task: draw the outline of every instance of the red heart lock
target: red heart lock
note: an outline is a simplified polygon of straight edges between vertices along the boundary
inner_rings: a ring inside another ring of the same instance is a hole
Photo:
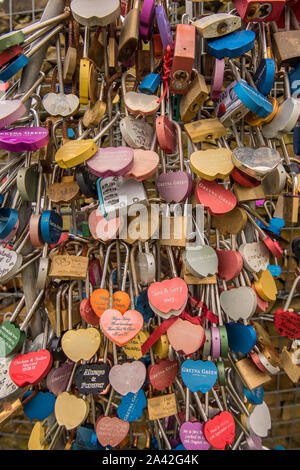
[[[186,283],[183,279],[179,278],[174,278],[169,280],[165,280],[161,282],[156,282],[151,284],[148,289],[148,298],[151,305],[161,312],[166,313],[170,312],[172,310],[176,310],[178,311],[184,308],[187,299],[188,293],[188,288]]]
[[[150,365],[148,368],[148,377],[151,384],[156,389],[161,391],[168,387],[172,384],[176,377],[178,370],[178,364],[176,360],[162,359],[158,363],[154,365]]]
[[[228,250],[218,250],[217,248],[216,252],[218,259],[218,275],[221,279],[230,280],[238,276],[243,268],[243,259],[240,253],[236,251]]]
[[[24,354],[19,355],[13,359],[10,365],[9,372],[10,377],[13,382],[20,387],[23,388],[30,384],[35,385],[42,381],[46,376],[50,370],[52,365],[53,359],[49,351],[45,349],[41,349],[41,350]]]
[[[234,439],[235,433],[235,422],[233,416],[227,411],[223,411],[212,419],[207,421],[204,425],[204,433],[205,437],[210,444],[217,449],[224,450],[225,446],[232,443]]]
[[[198,203],[204,205],[212,215],[222,215],[233,210],[237,203],[234,193],[229,190],[226,190],[223,185],[219,184],[214,181],[207,181],[203,179],[200,179],[197,184],[195,193]]]
[[[134,310],[127,310],[123,316],[118,310],[112,309],[107,309],[102,315],[100,319],[100,326],[105,336],[107,336],[109,340],[113,342],[119,346],[123,346],[133,339],[139,332],[143,326],[143,317],[138,311]]]
[[[285,310],[280,309],[275,312],[274,317],[274,323],[277,330],[281,336],[286,336],[290,339],[295,339],[300,338],[300,314],[296,312],[283,311]]]

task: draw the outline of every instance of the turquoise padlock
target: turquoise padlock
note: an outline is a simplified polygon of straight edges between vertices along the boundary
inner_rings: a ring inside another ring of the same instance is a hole
[[[156,91],[161,82],[161,78],[159,74],[153,73],[152,73],[145,76],[140,85],[138,88],[140,92],[146,94],[151,95],[155,94]]]

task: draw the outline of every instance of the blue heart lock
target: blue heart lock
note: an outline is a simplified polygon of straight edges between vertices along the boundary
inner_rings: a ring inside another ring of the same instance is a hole
[[[271,114],[273,111],[273,106],[268,99],[266,99],[264,95],[249,85],[245,80],[241,79],[234,87],[234,91],[238,97],[243,103],[243,104],[253,112],[264,118]]]
[[[256,333],[254,329],[250,325],[246,325],[239,323],[233,322],[225,324],[226,328],[228,337],[228,342],[229,346],[232,351],[241,353],[246,354],[253,348],[256,343]]]
[[[281,275],[282,270],[280,266],[278,265],[268,265],[267,268],[271,273],[273,277],[277,277]]]
[[[255,37],[255,32],[248,30],[250,31],[243,30],[245,31],[236,31],[225,36],[207,41],[208,47],[208,52],[215,57],[219,59],[226,57],[235,58],[233,57],[238,57],[252,49],[254,45]]]
[[[144,392],[141,388],[137,393],[128,393],[127,395],[123,396],[117,411],[118,417],[123,420],[130,422],[137,420],[142,417],[143,411],[147,404],[146,397]]]
[[[254,405],[261,404],[263,403],[264,391],[263,387],[261,386],[256,388],[251,391],[245,387],[244,388],[244,392],[247,399],[249,403],[254,404]]]
[[[28,403],[24,405],[24,412],[27,417],[31,420],[36,418],[40,421],[42,421],[48,417],[54,410],[56,398],[53,393],[47,392],[38,392],[37,395],[32,398]],[[24,395],[24,400],[34,392],[30,391]]]
[[[209,361],[200,361],[202,360],[195,361],[190,359],[183,362],[181,366],[181,376],[183,381],[190,391],[194,392],[201,391],[202,393],[206,393],[213,387],[216,382],[218,375],[217,367],[213,362]]]

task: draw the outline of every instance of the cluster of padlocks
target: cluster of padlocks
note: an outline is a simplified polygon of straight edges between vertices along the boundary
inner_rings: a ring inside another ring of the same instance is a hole
[[[299,202],[298,159],[300,152],[300,66],[300,4],[297,0],[235,1],[218,12],[203,3],[187,1],[177,22],[170,23],[171,6],[160,0],[50,0],[40,21],[0,37],[0,148],[2,152],[0,191],[0,285],[9,291],[12,281],[22,282],[14,311],[6,314],[0,327],[0,426],[22,409],[34,424],[28,442],[29,450],[76,449],[262,450],[272,424],[263,386],[283,370],[295,385],[300,377],[300,315],[290,307],[299,281],[296,270],[289,291],[281,281],[286,258],[300,259],[300,237],[295,237],[287,248],[283,229],[297,227]],[[268,320],[275,324],[277,333],[287,340],[279,351],[262,322]],[[281,291],[282,308],[273,308]],[[283,86],[274,97],[274,84]]]

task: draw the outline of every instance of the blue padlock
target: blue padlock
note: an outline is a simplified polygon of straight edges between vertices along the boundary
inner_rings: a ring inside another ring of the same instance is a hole
[[[267,45],[266,46],[265,27],[262,21],[259,25],[260,40],[262,44],[262,58],[257,68],[253,78],[255,85],[259,92],[266,96],[270,93],[274,82],[275,74],[275,62],[272,58],[268,58]]]
[[[152,73],[145,76],[138,88],[138,90],[142,93],[146,94],[151,95],[155,94],[156,91],[161,82],[161,78],[159,74],[153,73]]]
[[[233,58],[238,57],[252,49],[254,45],[255,37],[255,32],[248,30],[242,31],[237,31],[221,37],[216,39],[209,40],[207,41],[208,47],[208,53],[219,59],[227,57]]]
[[[257,114],[261,117],[265,118],[273,112],[273,107],[269,100],[265,98],[263,94],[251,87],[246,81],[241,79],[234,87],[234,91],[238,97],[249,110]]]
[[[282,270],[280,266],[278,265],[268,265],[267,268],[271,273],[273,277],[279,277],[281,274]]]
[[[275,74],[275,63],[273,59],[262,59],[253,77],[254,83],[260,93],[261,92],[265,96],[269,94],[272,88],[274,82]]]

